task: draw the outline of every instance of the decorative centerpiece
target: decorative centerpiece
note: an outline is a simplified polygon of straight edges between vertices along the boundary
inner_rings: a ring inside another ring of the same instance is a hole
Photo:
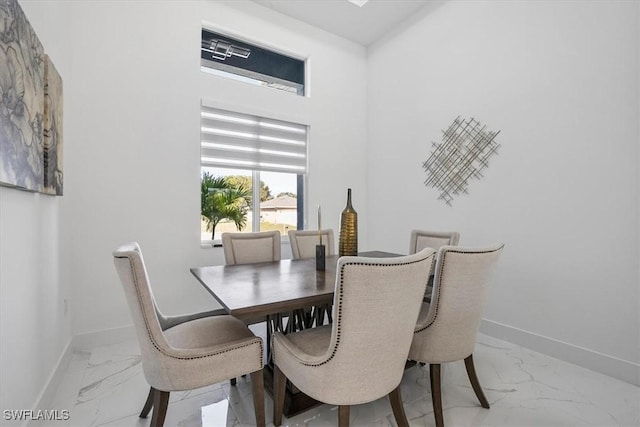
[[[358,252],[358,238],[357,213],[353,208],[351,198],[351,188],[349,188],[347,194],[347,204],[341,215],[341,220],[339,242],[339,256],[356,256]]]
[[[318,204],[318,227],[319,243],[316,247],[316,270],[324,271],[326,263],[326,249],[324,243],[323,245],[321,230],[322,230],[321,225],[321,208]]]

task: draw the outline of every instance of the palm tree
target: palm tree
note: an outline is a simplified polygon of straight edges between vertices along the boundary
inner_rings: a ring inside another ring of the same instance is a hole
[[[239,230],[242,230],[246,224],[247,214],[251,201],[251,190],[242,184],[233,185],[224,177],[217,177],[207,172],[204,172],[201,180],[201,214],[207,223],[207,230],[211,229],[213,241],[217,224],[226,219],[233,221]]]

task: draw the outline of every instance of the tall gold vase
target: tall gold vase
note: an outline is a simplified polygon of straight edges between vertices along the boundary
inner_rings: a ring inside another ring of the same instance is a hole
[[[357,214],[352,205],[351,196],[351,190],[349,187],[347,194],[347,204],[341,215],[341,220],[339,242],[339,256],[355,256],[358,252],[358,237]]]

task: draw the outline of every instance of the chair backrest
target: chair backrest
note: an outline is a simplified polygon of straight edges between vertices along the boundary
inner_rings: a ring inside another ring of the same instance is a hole
[[[152,386],[163,383],[165,375],[160,366],[161,352],[171,350],[166,340],[156,313],[156,303],[150,285],[142,254],[138,244],[133,242],[121,246],[113,252],[115,266],[120,279],[131,314],[141,350],[143,370],[147,379]]]
[[[279,231],[268,231],[264,232],[232,233],[224,233],[221,235],[226,264],[229,265],[279,261],[281,258],[281,236]]]
[[[310,258],[315,257],[316,245],[320,244],[320,235],[322,238],[322,244],[326,246],[325,253],[326,256],[331,256],[335,254],[334,233],[332,229],[326,229],[324,230],[289,230],[288,234],[292,252],[293,259]]]
[[[427,247],[432,248],[437,251],[442,246],[448,245],[457,246],[459,241],[460,236],[458,232],[442,232],[434,231],[412,230],[411,235],[409,253],[414,254]]]
[[[337,400],[352,401],[356,395],[359,401],[364,402],[379,398],[393,390],[400,383],[422,300],[430,275],[435,253],[432,249],[425,249],[417,254],[392,258],[343,257],[339,259],[336,272],[336,284],[334,298],[334,313],[331,340],[327,356],[323,363],[332,363],[332,368],[327,374],[326,384],[334,384],[335,390],[331,391]],[[362,387],[362,378],[366,378],[367,387]]]
[[[487,290],[496,264],[503,249],[503,243],[482,248],[466,248],[454,246],[443,246],[439,250],[436,262],[433,295],[427,316],[417,325],[409,359],[433,363],[441,363],[463,359],[473,353]]]

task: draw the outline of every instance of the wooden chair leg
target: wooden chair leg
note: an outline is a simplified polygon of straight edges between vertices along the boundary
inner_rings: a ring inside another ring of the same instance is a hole
[[[469,355],[468,357],[464,359],[466,370],[473,389],[477,397],[480,402],[482,407],[489,409],[490,407],[489,403],[484,394],[477,377],[473,360],[473,355]]]
[[[142,410],[139,416],[141,418],[147,418],[147,417],[153,406],[154,394],[154,389],[155,388],[151,387],[146,401]]]
[[[169,401],[170,392],[161,391],[154,389],[154,393],[153,412],[150,427],[162,427],[165,419]]]
[[[405,413],[400,390],[400,384],[398,387],[392,391],[389,395],[390,402],[392,407],[392,409],[396,422],[399,427],[410,427]]]
[[[256,422],[257,427],[265,427],[265,412],[264,389],[264,383],[263,370],[261,370],[251,373],[252,389],[255,414]]]
[[[443,414],[441,392],[441,387],[440,364],[430,364],[430,380],[432,399],[436,427],[444,427],[443,418]]]
[[[346,405],[341,405],[339,406],[338,415],[339,419],[338,422],[338,426],[341,427],[348,427],[349,425],[350,413],[350,406]]]
[[[277,365],[274,365],[274,382],[273,389],[274,397],[273,395],[274,406],[273,411],[274,413],[273,418],[273,422],[275,426],[280,426],[282,421],[282,415],[284,406],[285,398],[286,378],[284,374],[280,370]]]

